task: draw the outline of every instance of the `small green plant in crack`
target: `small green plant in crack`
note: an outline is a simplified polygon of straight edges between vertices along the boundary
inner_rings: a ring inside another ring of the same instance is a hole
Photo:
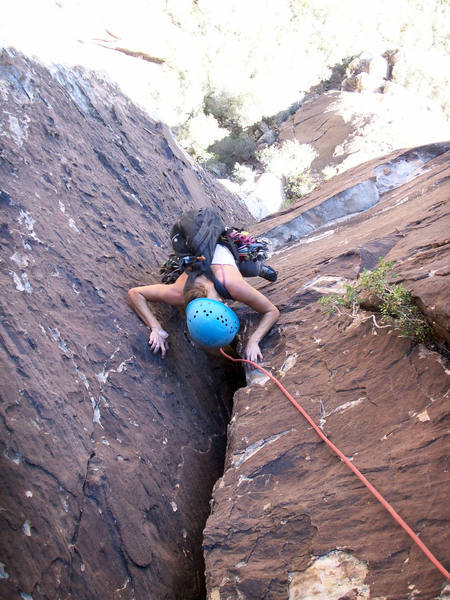
[[[355,316],[359,309],[358,291],[357,290],[356,285],[345,284],[345,291],[341,294],[333,293],[327,296],[324,296],[319,299],[319,303],[326,314],[331,315],[335,313],[343,314],[344,313],[348,315]]]
[[[378,325],[374,314],[366,318],[372,318],[375,327],[392,327],[399,330],[400,334],[426,344],[431,344],[432,331],[424,316],[414,303],[410,292],[400,284],[391,283],[388,279],[395,279],[396,275],[392,273],[393,263],[380,258],[377,267],[371,271],[364,269],[356,283],[352,284],[345,284],[345,289],[343,293],[339,294],[334,293],[319,299],[319,303],[326,314],[340,313],[362,320],[360,316],[360,308],[381,314],[384,325]]]

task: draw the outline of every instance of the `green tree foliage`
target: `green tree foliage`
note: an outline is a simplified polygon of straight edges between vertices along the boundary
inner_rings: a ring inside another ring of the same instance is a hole
[[[173,127],[198,116],[199,98],[203,99],[203,112],[213,117],[234,136],[239,136],[244,129],[266,117],[273,115],[302,98],[307,91],[333,76],[333,69],[348,57],[367,52],[380,55],[389,50],[402,49],[396,81],[425,96],[446,104],[448,91],[448,38],[447,25],[450,15],[450,4],[441,0],[397,0],[394,7],[391,0],[364,2],[357,0],[263,0],[191,1],[167,0],[161,5],[170,17],[171,32],[167,38],[168,64],[172,72],[178,75],[178,88],[170,99],[160,91],[169,105],[176,104],[179,110],[179,122],[169,122]]]

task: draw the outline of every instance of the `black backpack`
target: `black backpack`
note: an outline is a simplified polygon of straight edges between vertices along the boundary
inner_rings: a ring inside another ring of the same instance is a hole
[[[263,238],[257,239],[245,231],[235,227],[226,227],[222,218],[215,210],[209,207],[184,212],[173,226],[170,233],[172,245],[174,251],[161,266],[160,271],[162,282],[167,284],[174,283],[183,272],[188,272],[188,279],[186,285],[191,285],[197,276],[203,274],[212,281],[218,293],[226,299],[231,299],[225,287],[217,280],[211,268],[211,263],[217,243],[226,246],[231,252],[235,259],[237,265],[244,277],[259,275],[271,281],[276,280],[276,273],[271,269],[264,266],[261,262],[268,256],[268,241]],[[275,278],[266,276],[261,270],[270,271],[275,274]],[[258,269],[253,268],[258,263]]]
[[[198,275],[204,275],[213,282],[218,293],[224,298],[232,299],[224,286],[217,280],[211,268],[211,264],[216,245],[219,241],[228,247],[237,261],[240,259],[234,244],[228,237],[225,224],[220,215],[213,209],[209,207],[185,211],[172,228],[170,233],[171,241],[174,252],[161,267],[160,271],[163,283],[173,283],[183,271],[188,273],[188,279],[185,286],[192,285]]]

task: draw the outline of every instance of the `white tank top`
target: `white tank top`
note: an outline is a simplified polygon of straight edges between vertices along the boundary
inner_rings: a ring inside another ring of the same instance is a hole
[[[211,265],[229,265],[233,266],[237,268],[237,266],[233,255],[229,249],[221,244],[217,244],[215,250],[212,260]]]

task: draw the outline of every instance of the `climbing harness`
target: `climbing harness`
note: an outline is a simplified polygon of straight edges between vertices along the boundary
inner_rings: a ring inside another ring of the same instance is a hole
[[[288,399],[303,416],[313,428],[319,436],[355,474],[391,515],[410,537],[439,571],[450,581],[450,574],[408,525],[393,508],[367,479],[353,464],[325,435],[308,414],[279,381],[268,371],[253,361],[245,359],[238,359],[228,356],[221,347],[220,351],[225,357],[234,362],[248,363],[262,372],[274,382]]]

